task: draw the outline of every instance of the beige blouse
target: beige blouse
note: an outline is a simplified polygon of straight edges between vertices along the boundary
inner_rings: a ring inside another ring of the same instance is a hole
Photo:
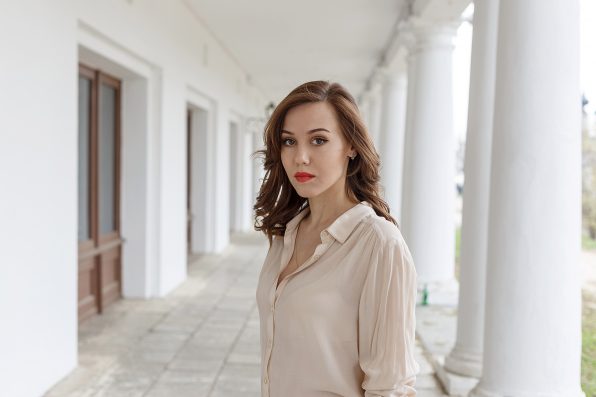
[[[288,263],[293,252],[297,226],[309,210],[304,210],[287,223],[285,236],[275,236],[260,274],[256,294],[260,318],[261,364],[261,395],[265,397],[329,397],[416,396],[414,385],[419,366],[415,359],[415,333],[416,273],[410,252],[398,228],[392,223],[377,215],[368,203],[363,201],[340,216],[320,234],[321,241],[310,258],[276,288],[278,276]]]

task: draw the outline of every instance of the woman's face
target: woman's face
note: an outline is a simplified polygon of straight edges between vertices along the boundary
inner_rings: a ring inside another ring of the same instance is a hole
[[[349,156],[356,154],[342,133],[333,106],[326,102],[316,102],[296,106],[287,112],[282,129],[281,136],[282,145],[281,156],[284,169],[292,185],[300,196],[306,198],[315,197],[331,189],[343,195]]]

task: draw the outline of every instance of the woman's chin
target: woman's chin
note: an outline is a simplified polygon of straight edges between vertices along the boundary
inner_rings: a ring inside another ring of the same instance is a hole
[[[302,198],[309,199],[315,196],[315,195],[303,193],[297,192],[300,197]]]
[[[320,196],[324,193],[325,193],[325,190],[317,189],[307,189],[304,188],[300,189],[296,189],[297,194],[301,197],[303,198],[310,199]]]
[[[303,198],[309,199],[317,196],[321,193],[317,190],[313,189],[308,189],[303,187],[301,188],[295,189],[298,195]]]

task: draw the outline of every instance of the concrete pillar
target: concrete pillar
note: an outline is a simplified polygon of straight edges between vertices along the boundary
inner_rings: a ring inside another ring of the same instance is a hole
[[[246,123],[239,117],[235,122],[230,123],[230,144],[231,148],[230,163],[231,170],[230,197],[230,226],[231,232],[247,232],[253,230],[252,221],[252,206],[254,205],[253,190],[253,169],[251,156],[254,150],[253,146],[253,133],[247,130]]]
[[[372,137],[372,132],[370,128],[371,117],[370,116],[370,94],[369,92],[365,92],[362,97],[361,101],[358,105],[360,112],[362,118],[364,123],[368,129]]]
[[[408,59],[408,89],[406,131],[405,136],[404,181],[402,204],[402,230],[415,260],[419,284],[429,284],[430,292],[437,286],[454,280],[455,226],[454,222],[455,200],[455,155],[452,106],[452,40],[456,31],[456,25],[427,24],[413,19],[411,28],[414,37]]]
[[[577,0],[500,0],[495,100],[490,191],[486,303],[483,366],[483,375],[471,396],[554,397],[583,396],[580,385],[581,333],[581,294],[579,274],[581,215],[581,100],[579,82],[579,5]]]
[[[253,198],[253,206],[259,193],[265,174],[262,157],[258,155],[251,159],[253,167],[252,172],[253,190],[252,188]],[[251,126],[250,131],[253,143],[253,153],[264,148],[263,134],[264,124],[255,122],[253,126]],[[254,208],[251,211],[251,222],[254,229]]]
[[[405,121],[406,115],[407,81],[406,72],[403,70],[398,72],[387,72],[383,81],[382,94],[382,107],[380,128],[379,145],[378,149],[381,157],[381,183],[384,188],[384,196],[390,208],[392,214],[401,225],[401,204],[404,145]]]
[[[368,126],[372,136],[373,142],[378,153],[380,150],[381,120],[382,102],[381,91],[381,87],[376,85],[371,88],[370,94],[369,109],[369,124]]]
[[[464,168],[465,182],[463,194],[460,283],[458,304],[457,335],[455,346],[445,360],[445,368],[451,372],[479,378],[482,372],[482,361],[486,272],[486,251],[487,241],[491,145],[493,124],[498,8],[499,0],[476,0],[474,4],[474,29],[473,33],[468,122]]]

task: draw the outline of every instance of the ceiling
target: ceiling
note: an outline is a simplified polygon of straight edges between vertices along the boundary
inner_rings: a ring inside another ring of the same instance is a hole
[[[187,0],[189,4],[220,42],[236,59],[255,85],[272,100],[278,102],[294,87],[305,81],[321,79],[341,82],[355,97],[364,90],[365,85],[389,40],[400,14],[404,0],[305,0],[299,1],[267,0],[238,1],[206,0]]]

